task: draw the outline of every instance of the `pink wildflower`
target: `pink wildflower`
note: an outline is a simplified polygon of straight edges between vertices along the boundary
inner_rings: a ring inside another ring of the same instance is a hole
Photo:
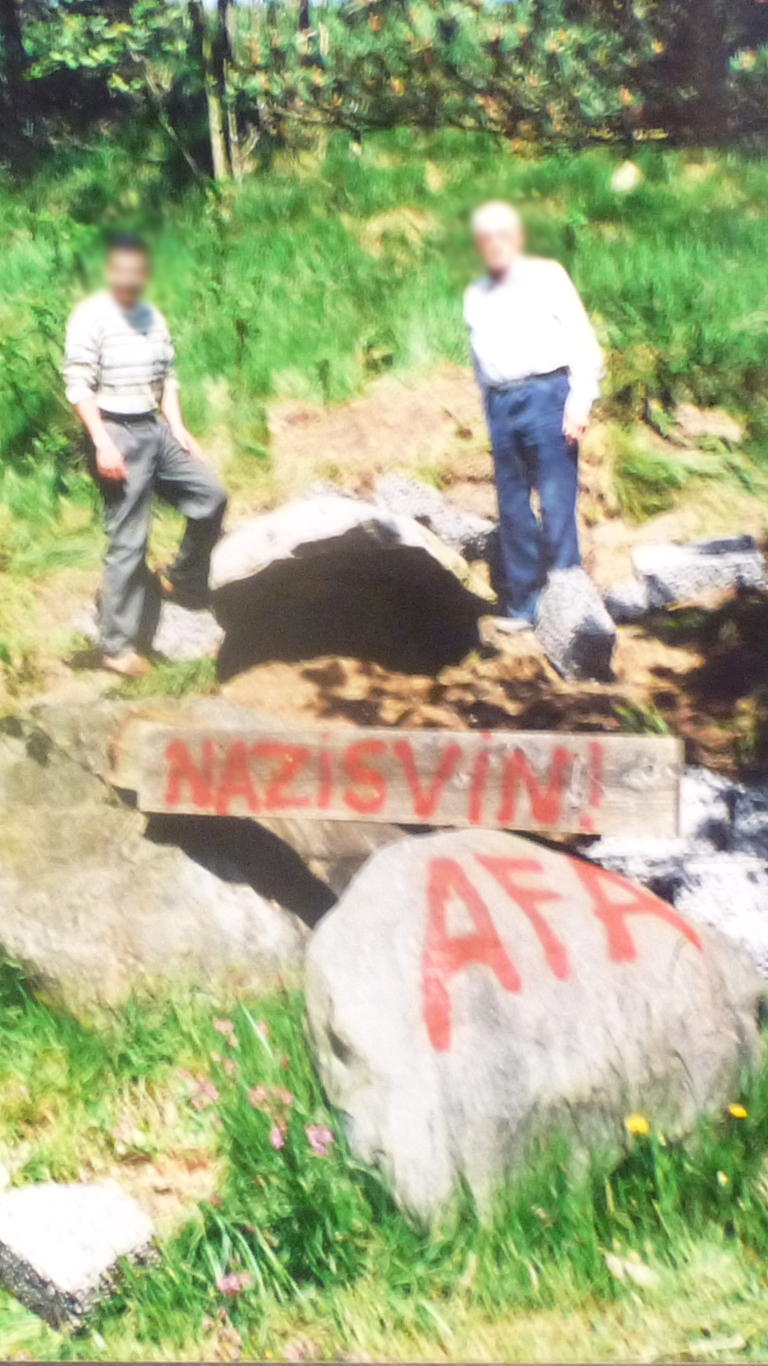
[[[305,1337],[299,1337],[285,1345],[283,1355],[285,1362],[300,1362],[310,1357],[317,1356],[320,1350],[317,1343]]]
[[[250,1285],[250,1275],[246,1272],[233,1272],[217,1277],[215,1283],[218,1291],[230,1297],[236,1297]]]
[[[222,1056],[219,1052],[215,1051],[211,1053],[211,1060],[216,1063],[221,1063],[222,1059]]]
[[[294,1103],[294,1096],[292,1092],[286,1088],[278,1086],[272,1089],[272,1094],[277,1101],[284,1106],[289,1107]]]
[[[271,1146],[278,1151],[284,1147],[285,1141],[286,1127],[284,1123],[276,1122],[271,1129],[269,1139]]]
[[[248,1096],[249,1103],[255,1108],[260,1108],[267,1102],[269,1094],[268,1089],[264,1085],[259,1085],[249,1090]]]
[[[197,1079],[195,1094],[192,1097],[191,1102],[194,1108],[198,1110],[202,1110],[206,1108],[213,1102],[218,1100],[220,1094],[214,1083],[208,1077],[202,1077]]]
[[[263,1040],[268,1040],[270,1032],[269,1027],[266,1021],[261,1020],[256,1023],[255,1027],[256,1031]]]
[[[224,1060],[223,1065],[223,1069],[226,1074],[232,1076],[236,1075],[237,1071],[237,1065],[234,1059],[228,1059],[230,1058]]]
[[[219,1018],[215,1018],[213,1021],[213,1028],[218,1032],[226,1036],[234,1033],[234,1026],[231,1020]]]
[[[312,1125],[307,1125],[305,1128],[306,1135],[314,1154],[320,1157],[327,1156],[330,1146],[334,1140],[333,1132],[328,1128],[324,1126]]]

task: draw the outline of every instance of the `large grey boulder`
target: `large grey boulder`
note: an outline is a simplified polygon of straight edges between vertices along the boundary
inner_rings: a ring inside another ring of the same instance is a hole
[[[434,1216],[462,1177],[484,1207],[498,1182],[520,1165],[533,1136],[563,1130],[576,1152],[596,1149],[616,1157],[626,1139],[625,1118],[637,1110],[672,1137],[687,1134],[700,1114],[732,1098],[741,1067],[759,1054],[757,1015],[764,989],[737,950],[713,931],[693,929],[665,903],[594,866],[506,833],[476,830],[406,839],[376,854],[316,930],[307,955],[306,988],[310,1030],[322,1079],[331,1101],[346,1113],[350,1143],[360,1160],[383,1167],[401,1201],[421,1215]]]
[[[538,603],[535,626],[536,635],[552,664],[564,678],[609,680],[612,676],[611,663],[616,640],[615,626],[597,589],[587,574],[579,567],[551,572]]]
[[[590,858],[657,891],[693,922],[715,928],[745,951],[762,977],[768,979],[768,782],[747,784],[697,767],[685,771],[681,783],[679,837],[670,839],[606,835],[591,846]]]
[[[678,602],[690,601],[712,591],[727,591],[735,588],[768,589],[768,577],[763,557],[751,535],[693,541],[685,544],[639,545],[631,554],[635,574],[647,591],[650,606],[659,608]]]
[[[215,615],[227,634],[219,656],[219,675],[227,678],[246,667],[272,659],[295,660],[331,654],[351,656],[411,672],[433,672],[445,664],[458,661],[478,644],[478,622],[493,595],[463,559],[412,518],[397,516],[362,501],[331,495],[299,500],[248,521],[222,539],[214,552],[210,578]]]
[[[436,535],[470,561],[488,558],[496,526],[492,521],[464,511],[450,502],[438,489],[409,475],[390,473],[379,477],[373,486],[377,505],[393,513],[413,518],[427,527]]]
[[[7,1191],[0,1199],[0,1281],[8,1291],[55,1328],[78,1326],[82,1319],[112,1287],[119,1258],[146,1260],[154,1232],[150,1221],[136,1201],[113,1182],[77,1184],[34,1184]]]
[[[146,819],[123,804],[88,766],[85,744],[76,759],[57,745],[41,726],[9,720],[0,736],[0,947],[28,966],[38,981],[75,1007],[119,1002],[135,990],[165,981],[218,993],[262,989],[297,974],[303,958],[304,925],[275,902],[258,895],[234,868],[206,866],[173,846],[156,843],[145,837]]]

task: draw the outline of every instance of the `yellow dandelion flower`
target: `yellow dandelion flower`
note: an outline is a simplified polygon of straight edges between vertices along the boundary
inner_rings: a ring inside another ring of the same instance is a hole
[[[726,1186],[729,1182],[729,1178],[727,1174],[720,1169],[717,1173],[717,1178],[718,1184],[722,1187]]]
[[[634,1135],[647,1135],[650,1131],[650,1125],[647,1119],[642,1115],[638,1113],[634,1113],[627,1116],[624,1121],[627,1131]]]
[[[741,1103],[733,1103],[728,1106],[729,1113],[735,1118],[740,1119],[744,1119],[748,1117],[748,1111]]]

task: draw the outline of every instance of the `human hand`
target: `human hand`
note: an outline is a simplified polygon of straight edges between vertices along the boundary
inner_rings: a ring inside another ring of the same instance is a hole
[[[188,453],[194,457],[199,459],[203,459],[203,452],[201,446],[190,432],[183,426],[172,429],[172,434],[179,445]]]
[[[589,415],[578,409],[573,405],[566,403],[563,421],[563,432],[568,442],[575,443],[581,442],[587,433],[589,422]]]
[[[95,447],[96,463],[98,471],[102,478],[115,482],[125,480],[127,476],[127,470],[124,457],[113,440],[106,434],[97,441]]]

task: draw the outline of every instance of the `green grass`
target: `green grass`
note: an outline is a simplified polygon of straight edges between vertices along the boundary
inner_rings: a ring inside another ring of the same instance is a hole
[[[0,978],[0,1158],[16,1183],[123,1172],[124,1181],[171,1153],[190,1154],[216,1174],[209,1198],[163,1241],[157,1266],[127,1271],[118,1294],[79,1336],[51,1333],[7,1298],[0,1295],[0,1355],[20,1349],[60,1359],[159,1356],[173,1360],[241,1341],[247,1356],[281,1355],[304,1333],[311,1340],[306,1354],[329,1356],[362,1349],[385,1355],[381,1333],[401,1354],[461,1356],[462,1332],[487,1332],[505,1322],[547,1323],[552,1311],[572,1316],[589,1345],[590,1321],[631,1315],[635,1306],[656,1314],[673,1300],[703,1312],[697,1262],[720,1259],[719,1284],[707,1288],[708,1313],[742,1325],[748,1307],[750,1355],[768,1350],[768,1311],[760,1305],[768,1248],[764,1166],[768,1149],[768,1067],[744,1083],[745,1119],[726,1113],[703,1122],[696,1140],[683,1147],[654,1132],[636,1137],[619,1169],[575,1176],[566,1151],[555,1141],[541,1150],[522,1179],[499,1198],[492,1222],[482,1225],[466,1195],[431,1234],[395,1206],[382,1179],[357,1164],[346,1145],[339,1117],[326,1106],[305,1045],[300,996],[279,994],[236,1008],[222,1020],[207,1001],[129,1006],[88,1024],[39,1001],[18,968],[6,963]],[[651,1267],[655,1283],[647,1289],[617,1278],[605,1254]],[[314,1153],[307,1134],[313,1124],[332,1131],[323,1156]],[[223,1275],[244,1277],[229,1296]],[[276,1125],[284,1144],[272,1145]]]

